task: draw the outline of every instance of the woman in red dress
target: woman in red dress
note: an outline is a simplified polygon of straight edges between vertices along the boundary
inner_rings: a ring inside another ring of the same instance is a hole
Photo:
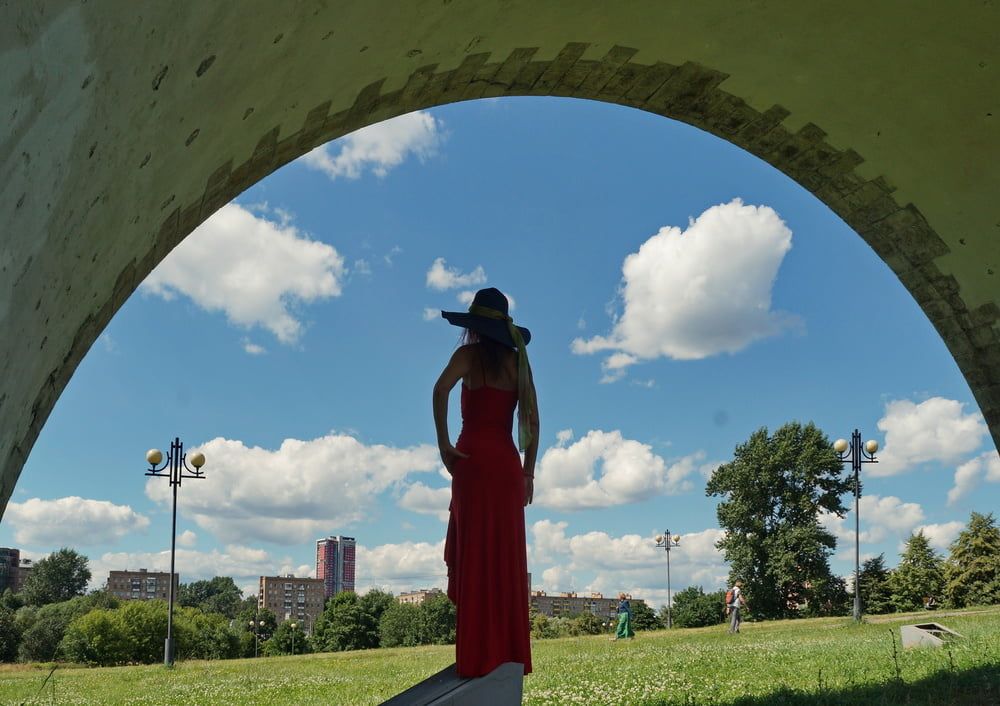
[[[507,661],[523,664],[525,674],[531,673],[530,639],[524,507],[532,501],[539,426],[535,391],[526,352],[530,331],[514,325],[508,314],[508,300],[498,289],[491,288],[478,291],[468,312],[441,312],[450,323],[464,328],[463,345],[456,350],[434,387],[433,410],[441,459],[452,477],[452,498],[445,550],[448,573],[448,595],[457,609],[456,650],[457,673],[464,677],[483,676]],[[448,395],[459,379],[463,382],[461,393],[462,431],[454,447],[451,443],[447,425]],[[523,464],[511,437],[514,407],[518,407],[518,444],[524,453]]]

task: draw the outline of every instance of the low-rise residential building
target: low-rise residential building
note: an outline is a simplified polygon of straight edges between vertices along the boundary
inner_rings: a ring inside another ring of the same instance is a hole
[[[576,592],[560,593],[549,595],[544,591],[532,591],[530,595],[530,604],[532,609],[549,617],[569,616],[589,612],[601,618],[610,618],[616,615],[619,601],[617,597],[604,597],[602,593],[590,593],[578,595]],[[637,603],[644,603],[643,599],[638,599],[627,596],[633,608]]]
[[[22,590],[33,568],[33,564],[31,559],[22,558],[14,579],[12,590],[15,594],[16,593]]]
[[[430,589],[420,589],[401,593],[397,598],[397,602],[402,603],[420,605],[427,599],[436,596],[444,595],[440,588],[432,588]]]
[[[134,570],[110,571],[107,579],[106,590],[121,600],[168,600],[170,577],[170,572],[151,572],[144,568]],[[174,595],[176,599],[179,584],[179,574],[174,574]]]
[[[289,574],[282,576],[259,576],[258,604],[260,609],[267,609],[274,613],[279,623],[291,619],[298,621],[304,632],[311,633],[316,620],[323,611],[325,604],[325,580],[318,578],[299,578]]]

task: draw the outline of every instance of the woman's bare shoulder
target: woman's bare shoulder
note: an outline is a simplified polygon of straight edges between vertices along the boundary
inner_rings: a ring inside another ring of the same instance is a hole
[[[467,367],[476,360],[476,356],[479,354],[475,344],[467,344],[458,347],[452,355],[452,363]]]

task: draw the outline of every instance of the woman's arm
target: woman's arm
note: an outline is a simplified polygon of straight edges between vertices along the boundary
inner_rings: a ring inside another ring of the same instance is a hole
[[[448,397],[454,385],[468,373],[470,366],[470,354],[468,348],[463,346],[456,351],[434,385],[432,400],[433,414],[439,449],[442,461],[449,473],[452,473],[453,465],[458,459],[467,457],[452,446],[448,429]]]
[[[532,377],[529,381],[532,397],[535,401],[535,407],[530,417],[529,427],[531,432],[531,440],[525,451],[523,470],[524,470],[525,494],[525,505],[532,503],[533,499],[533,485],[535,468],[539,443],[539,435],[540,427],[537,400],[537,396]]]

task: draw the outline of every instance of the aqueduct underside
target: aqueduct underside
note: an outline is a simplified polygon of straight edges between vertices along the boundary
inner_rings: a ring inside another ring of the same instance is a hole
[[[373,122],[421,108],[488,96],[543,95],[595,99],[647,110],[700,127],[763,158],[813,193],[856,230],[895,272],[939,331],[972,388],[996,442],[1000,443],[1000,155],[999,6],[982,0],[946,4],[753,2],[455,1],[244,3],[141,4],[111,0],[100,3],[55,2],[5,3],[0,7],[0,116],[6,125],[0,140],[2,234],[0,246],[0,514],[6,506],[25,460],[60,392],[105,325],[151,269],[204,219],[243,190],[313,147]]]

